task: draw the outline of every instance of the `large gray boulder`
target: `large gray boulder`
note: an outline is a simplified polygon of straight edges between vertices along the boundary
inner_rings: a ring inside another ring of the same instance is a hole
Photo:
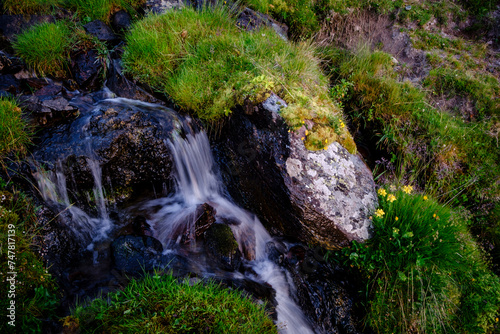
[[[214,152],[221,168],[221,173],[231,195],[240,205],[257,214],[271,234],[296,238],[304,242],[317,244],[330,249],[347,246],[351,240],[363,241],[369,238],[371,222],[369,217],[377,202],[375,186],[370,169],[365,164],[361,156],[351,154],[338,143],[331,144],[326,150],[308,151],[300,137],[300,132],[290,131],[278,111],[287,104],[273,94],[268,100],[257,106],[248,106],[234,113],[227,125],[222,129],[220,138],[214,144]]]

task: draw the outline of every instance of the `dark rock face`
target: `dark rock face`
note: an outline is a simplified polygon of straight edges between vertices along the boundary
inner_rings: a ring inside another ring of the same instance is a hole
[[[23,64],[20,58],[12,56],[7,53],[0,51],[0,73],[3,74],[13,74],[18,72],[23,69]]]
[[[2,35],[6,41],[11,42],[14,40],[15,36],[32,26],[38,24],[45,22],[55,22],[55,18],[53,16],[45,15],[0,15],[0,35]]]
[[[241,264],[241,253],[239,250],[238,245],[230,227],[224,224],[212,224],[206,231],[204,234],[204,241],[208,257],[218,263],[224,270],[231,271],[237,270]]]
[[[130,28],[131,22],[131,18],[129,14],[124,10],[120,10],[114,14],[113,15],[111,19],[111,24],[114,31],[118,33],[122,33],[126,31]]]
[[[96,50],[87,50],[89,51],[79,53],[71,57],[71,71],[75,80],[80,87],[86,90],[97,90],[101,87],[105,74],[102,62]]]
[[[307,242],[311,242],[329,248],[345,247],[351,240],[363,241],[369,237],[370,221],[368,217],[377,200],[374,182],[370,171],[359,156],[351,155],[337,143],[332,144],[326,151],[308,151],[297,134],[290,132],[278,112],[286,103],[273,95],[261,105],[246,107],[244,111],[235,112],[229,123],[222,131],[221,139],[214,145],[214,152],[219,162],[224,180],[232,196],[244,207],[256,213],[269,231],[275,235],[292,237]]]
[[[160,242],[155,238],[147,236],[132,236],[128,235],[119,237],[113,241],[111,248],[114,261],[114,265],[117,270],[132,274],[139,274],[144,271],[148,272],[163,265],[161,255],[163,248]]]
[[[146,102],[163,104],[157,99],[152,95],[125,77],[122,73],[121,59],[112,59],[110,65],[108,75],[107,83],[107,87],[117,95],[117,96],[132,99],[134,99]]]
[[[14,75],[10,74],[6,74],[4,75],[0,75],[0,92],[4,92],[4,95],[8,96],[10,95],[15,96],[21,93],[22,92],[21,83]]]
[[[95,20],[85,25],[84,26],[86,32],[98,38],[100,41],[105,42],[112,44],[118,42],[119,38],[113,33],[112,29],[103,22],[99,20]]]
[[[44,95],[39,95],[35,94],[30,96],[22,96],[20,99],[20,104],[22,108],[29,112],[31,117],[40,125],[52,125],[59,121],[66,120],[67,118],[76,117],[79,112],[78,108],[70,105],[68,100],[62,96],[52,95],[45,95],[47,92],[39,93]],[[48,86],[49,87],[40,89],[46,91],[49,89],[61,89],[61,87]]]
[[[278,35],[284,39],[287,39],[288,26],[280,23],[272,18],[268,15],[258,12],[246,7],[239,15],[237,19],[237,25],[243,28],[248,31],[253,31],[263,26],[268,26],[273,28]]]
[[[281,253],[283,249],[278,245],[271,244],[267,246],[272,249],[275,256],[269,258],[280,264],[289,271],[292,280],[296,289],[294,297],[308,318],[319,327],[315,328],[321,333],[344,333],[352,334],[359,333],[361,322],[359,317],[360,313],[354,306],[354,301],[360,298],[357,291],[362,287],[356,286],[354,277],[349,277],[344,268],[330,264],[324,260],[319,248],[313,250],[301,245],[295,245]]]
[[[38,149],[34,150],[34,159],[39,163],[43,163],[50,169],[54,171],[58,160],[68,181],[68,189],[75,194],[92,189],[94,182],[90,160],[97,162],[102,172],[102,183],[105,188],[109,186],[116,191],[133,187],[139,187],[143,186],[151,188],[155,184],[161,188],[164,183],[169,180],[172,168],[172,159],[167,141],[171,134],[178,127],[177,115],[173,110],[157,106],[142,104],[138,102],[116,99],[103,101],[87,110],[81,106],[81,115],[72,122],[48,129],[43,135]]]

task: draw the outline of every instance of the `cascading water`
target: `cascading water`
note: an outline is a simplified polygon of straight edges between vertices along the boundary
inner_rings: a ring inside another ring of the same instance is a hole
[[[180,241],[180,236],[188,232],[193,233],[195,220],[194,216],[198,205],[207,203],[216,209],[216,220],[238,222],[230,226],[243,254],[252,254],[248,264],[252,269],[251,273],[246,274],[248,278],[258,281],[264,281],[271,285],[276,291],[278,326],[283,333],[313,333],[300,309],[291,297],[291,285],[287,282],[285,272],[267,258],[266,249],[266,244],[273,240],[257,218],[253,215],[232,203],[228,198],[222,195],[222,186],[214,171],[214,166],[208,139],[204,131],[196,134],[188,134],[185,139],[177,138],[171,143],[171,147],[176,165],[176,192],[169,197],[157,199],[144,203],[141,209],[147,213],[148,221],[152,226],[158,239],[166,246],[165,252],[170,252]],[[241,248],[252,248],[250,250]]]
[[[87,162],[92,172],[94,181],[93,194],[93,200],[98,210],[98,217],[92,217],[70,202],[66,181],[61,162],[57,163],[55,172],[47,171],[39,168],[36,174],[34,175],[37,181],[39,190],[46,202],[58,204],[62,205],[68,212],[71,216],[69,227],[72,229],[75,235],[80,236],[87,245],[89,250],[92,250],[95,242],[102,241],[108,237],[108,232],[111,230],[112,224],[108,214],[102,186],[101,175],[101,169],[98,161],[88,158]]]

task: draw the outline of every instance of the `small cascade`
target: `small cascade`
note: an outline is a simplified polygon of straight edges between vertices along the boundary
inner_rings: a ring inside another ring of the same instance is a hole
[[[276,310],[278,314],[278,327],[281,333],[296,333],[305,334],[313,332],[301,310],[291,297],[293,289],[286,277],[286,272],[268,259],[266,252],[266,245],[272,238],[255,215],[253,215],[236,205],[223,195],[221,182],[214,171],[214,165],[208,139],[204,131],[194,134],[187,134],[185,139],[177,138],[170,144],[175,159],[176,169],[176,191],[168,197],[152,200],[142,204],[141,211],[145,212],[157,238],[165,245],[165,253],[171,252],[179,245],[182,234],[193,233],[197,206],[206,202],[215,209],[217,221],[231,221],[236,223],[230,225],[234,235],[243,254],[252,254],[247,264],[252,270],[246,275],[249,279],[269,283],[275,290],[278,303]]]
[[[94,181],[93,194],[92,202],[93,201],[98,210],[98,217],[92,217],[82,210],[70,202],[66,181],[61,161],[56,162],[56,172],[48,171],[38,168],[35,177],[37,181],[39,190],[44,200],[48,203],[56,204],[64,208],[61,212],[66,212],[71,216],[68,220],[68,225],[72,230],[76,236],[80,237],[88,246],[89,251],[93,249],[94,243],[106,239],[108,233],[111,229],[112,223],[107,212],[106,203],[102,186],[101,175],[101,169],[98,161],[88,158],[87,161],[92,173]]]

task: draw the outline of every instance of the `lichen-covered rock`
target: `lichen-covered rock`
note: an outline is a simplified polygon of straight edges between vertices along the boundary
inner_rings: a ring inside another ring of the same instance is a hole
[[[338,143],[330,144],[326,150],[316,151],[310,151],[306,149],[302,141],[297,135],[292,133],[291,136],[290,154],[286,162],[286,174],[284,179],[294,206],[300,213],[301,221],[320,244],[332,248],[333,237],[337,237],[343,247],[342,236],[346,236],[348,240],[364,241],[369,238],[371,222],[368,217],[376,202],[377,197],[371,172],[358,155],[352,155]]]
[[[364,241],[370,236],[370,226],[369,213],[375,207],[377,199],[372,175],[360,156],[351,154],[337,143],[333,143],[324,151],[310,151],[306,149],[299,133],[291,132],[278,112],[286,103],[273,94],[270,99],[257,106],[246,106],[244,110],[236,111],[221,132],[220,138],[214,144],[214,154],[221,167],[221,173],[231,195],[242,206],[256,213],[271,234],[296,238],[302,241],[321,245],[330,249],[346,246],[351,240]]]

